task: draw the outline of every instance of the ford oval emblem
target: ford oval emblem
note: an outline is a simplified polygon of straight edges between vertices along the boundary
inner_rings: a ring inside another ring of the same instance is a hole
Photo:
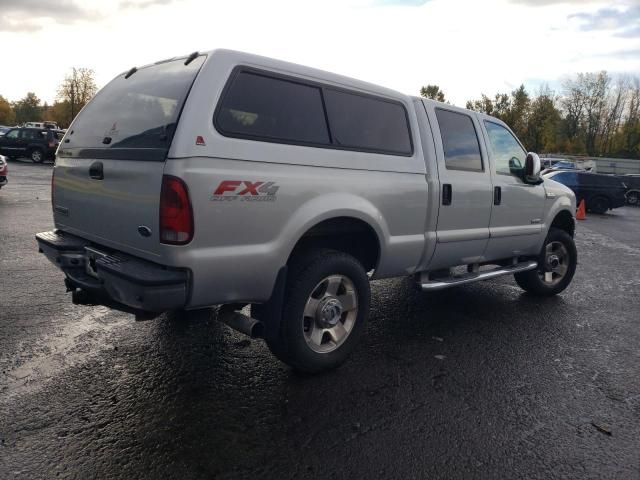
[[[142,225],[137,228],[139,234],[144,237],[150,237],[152,233],[151,229],[149,227]]]

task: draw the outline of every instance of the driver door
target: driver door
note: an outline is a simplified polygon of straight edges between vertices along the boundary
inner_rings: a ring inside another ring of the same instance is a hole
[[[545,191],[542,184],[534,185],[525,183],[523,179],[526,152],[515,136],[506,126],[497,120],[484,118],[482,125],[489,153],[494,190],[489,229],[490,237],[485,254],[487,261],[523,255],[537,255],[540,244],[545,200]]]

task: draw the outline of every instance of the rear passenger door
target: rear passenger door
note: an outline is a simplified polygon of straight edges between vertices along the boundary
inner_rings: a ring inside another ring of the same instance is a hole
[[[425,103],[433,130],[437,154],[437,163],[440,186],[439,207],[437,226],[437,244],[429,269],[434,269],[483,261],[483,256],[489,237],[489,226],[492,197],[492,186],[483,143],[480,140],[480,132],[477,118],[464,110],[453,107],[435,107],[429,103]]]
[[[483,126],[487,136],[487,143],[491,159],[494,191],[494,199],[491,213],[490,232],[490,239],[486,254],[489,260],[537,253],[542,227],[545,198],[545,191],[542,184],[534,185],[523,182],[523,172],[527,153],[510,130],[494,119],[483,119]]]

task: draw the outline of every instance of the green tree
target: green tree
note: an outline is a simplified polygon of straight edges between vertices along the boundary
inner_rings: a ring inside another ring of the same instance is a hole
[[[524,138],[527,131],[528,118],[531,106],[531,101],[528,93],[523,84],[519,88],[511,92],[510,99],[504,115],[500,118],[507,123],[519,138]]]
[[[429,85],[421,87],[420,91],[420,95],[423,97],[439,101],[440,102],[445,102],[445,95],[438,85],[433,85],[429,84]]]
[[[4,97],[0,95],[0,124],[3,125],[13,126],[15,124],[16,116],[14,111],[11,105]]]
[[[50,106],[46,110],[46,112],[43,111],[43,120],[55,122],[58,126],[62,128],[66,128],[69,126],[70,110],[70,106],[68,102],[60,102],[56,101]]]
[[[488,115],[494,115],[494,105],[492,100],[485,95],[483,93],[480,100],[471,100],[466,102],[466,108],[477,112],[484,113]]]
[[[554,93],[546,86],[541,89],[536,98],[532,101],[527,121],[526,130],[523,140],[531,151],[542,153],[547,153],[556,151],[558,144],[557,140],[561,126],[561,114],[556,105],[556,98]]]
[[[15,120],[17,124],[21,124],[25,122],[41,120],[41,108],[40,104],[41,102],[34,92],[28,92],[25,97],[13,104],[13,108],[15,112]]]

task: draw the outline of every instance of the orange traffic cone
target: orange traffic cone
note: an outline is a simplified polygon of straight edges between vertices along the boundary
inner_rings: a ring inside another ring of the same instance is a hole
[[[586,217],[586,212],[585,201],[586,200],[582,199],[579,204],[578,209],[577,207],[576,218],[578,220],[584,220]]]

